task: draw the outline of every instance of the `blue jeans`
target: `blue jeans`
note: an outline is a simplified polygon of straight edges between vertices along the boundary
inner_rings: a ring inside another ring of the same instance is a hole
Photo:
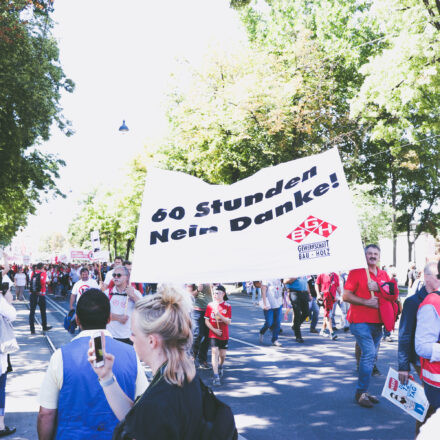
[[[0,375],[0,416],[4,416],[5,412],[5,390],[7,374],[6,371],[4,374]]]
[[[309,309],[311,320],[310,330],[311,329],[315,329],[318,321],[319,315],[320,310],[316,300],[316,298],[312,298],[312,301],[310,302]]]
[[[336,315],[336,309],[338,305],[342,313],[341,326],[345,327],[349,327],[349,323],[347,320],[347,314],[349,306],[349,304],[340,300],[336,302],[335,302],[332,310],[331,313],[332,326],[336,328],[336,323],[335,319]]]
[[[351,332],[354,336],[361,350],[361,354],[359,366],[359,375],[358,379],[357,392],[364,392],[368,390],[369,385],[372,372],[382,336],[382,324],[362,323],[351,323],[350,328]]]
[[[264,334],[269,328],[272,328],[272,342],[275,342],[278,338],[280,329],[282,313],[282,305],[278,308],[274,309],[264,310],[265,323],[264,324],[260,331],[260,334]]]
[[[427,398],[430,405],[432,408],[436,409],[440,408],[440,389],[433,386],[425,382],[424,383],[424,389],[426,397]]]
[[[208,337],[209,331],[205,323],[205,311],[193,310],[192,313],[193,335],[193,348],[192,348],[194,359],[203,362],[207,362],[207,357],[209,346],[209,339]]]
[[[252,290],[252,302],[255,302],[256,300],[256,293],[258,296],[258,300],[256,301],[260,301],[261,299],[261,288],[259,287],[253,287]]]

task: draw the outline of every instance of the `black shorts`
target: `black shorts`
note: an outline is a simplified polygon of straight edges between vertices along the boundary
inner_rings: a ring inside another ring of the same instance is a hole
[[[215,338],[210,338],[210,343],[211,347],[217,347],[220,349],[228,349],[228,344],[229,340],[222,340]]]

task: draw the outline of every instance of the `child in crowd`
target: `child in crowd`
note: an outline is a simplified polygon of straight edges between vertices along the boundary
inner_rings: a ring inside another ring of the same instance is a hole
[[[229,334],[229,329],[228,327],[231,322],[231,306],[227,301],[226,289],[221,285],[216,285],[213,295],[213,302],[209,303],[206,309],[205,316],[205,321],[206,325],[209,329],[209,336],[211,344],[212,360],[212,365],[214,376],[213,381],[213,385],[221,385],[220,379],[223,375],[223,367],[228,346]]]

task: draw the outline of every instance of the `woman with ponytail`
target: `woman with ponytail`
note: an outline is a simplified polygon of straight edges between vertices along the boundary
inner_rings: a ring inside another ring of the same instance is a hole
[[[163,285],[158,288],[157,294],[147,296],[136,302],[131,325],[133,345],[140,359],[153,370],[154,377],[146,391],[133,402],[122,390],[112,372],[114,357],[111,353],[104,353],[104,366],[93,369],[97,374],[108,402],[116,416],[121,422],[114,431],[113,439],[146,439],[189,440],[200,438],[203,422],[202,393],[193,362],[189,356],[192,340],[191,315],[192,304],[188,296],[171,286]],[[91,341],[89,352],[89,360],[93,366],[95,355],[93,345]]]

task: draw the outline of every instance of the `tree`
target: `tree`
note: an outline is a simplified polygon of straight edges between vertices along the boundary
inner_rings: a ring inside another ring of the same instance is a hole
[[[59,168],[65,163],[53,155],[40,152],[37,147],[38,144],[49,139],[51,126],[54,120],[67,135],[71,134],[70,123],[63,118],[59,104],[61,90],[73,91],[74,86],[72,81],[66,78],[60,65],[58,50],[55,40],[50,36],[52,21],[49,15],[52,1],[43,1],[10,0],[0,3],[0,188],[2,192],[2,198],[0,202],[0,243],[7,244],[21,225],[25,225],[28,214],[33,213],[43,194],[53,193],[57,196],[61,194],[55,184]]]
[[[80,202],[77,214],[68,227],[69,240],[72,244],[81,247],[90,248],[90,232],[97,229],[100,233],[101,242],[105,244],[111,256],[124,255],[127,260],[134,244],[145,182],[146,170],[145,158],[137,157],[131,162],[124,182],[112,188],[103,189],[99,187],[95,189]]]
[[[65,248],[67,244],[67,241],[63,234],[58,232],[54,232],[41,238],[40,243],[39,250],[46,253],[50,254],[62,252]]]

